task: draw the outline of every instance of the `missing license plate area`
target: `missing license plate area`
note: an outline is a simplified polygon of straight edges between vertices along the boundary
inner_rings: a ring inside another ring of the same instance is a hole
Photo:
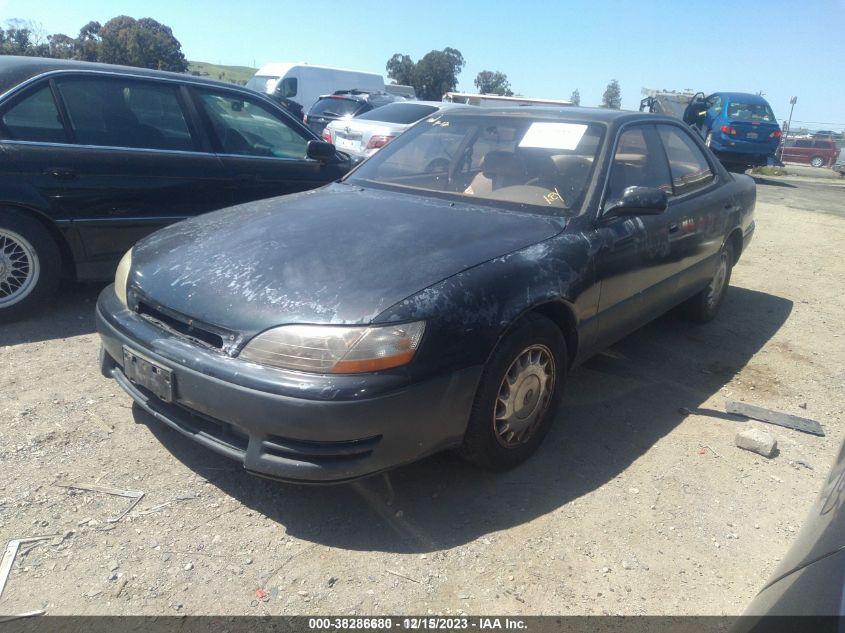
[[[172,371],[157,364],[129,348],[123,347],[124,373],[131,382],[147,389],[163,401],[172,402],[174,398],[174,379]]]

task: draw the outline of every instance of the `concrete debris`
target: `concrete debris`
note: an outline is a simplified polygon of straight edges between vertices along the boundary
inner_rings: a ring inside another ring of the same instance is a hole
[[[772,435],[764,431],[757,429],[748,429],[737,433],[735,441],[737,447],[754,452],[768,458],[774,457],[777,446],[777,441]]]

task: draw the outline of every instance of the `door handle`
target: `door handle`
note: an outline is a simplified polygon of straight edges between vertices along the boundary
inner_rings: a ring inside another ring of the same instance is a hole
[[[673,223],[668,225],[668,230],[669,234],[677,232],[679,230],[679,226],[677,223]]]
[[[71,180],[77,178],[77,174],[76,171],[70,168],[62,167],[51,167],[43,170],[43,175],[49,176],[61,180]]]

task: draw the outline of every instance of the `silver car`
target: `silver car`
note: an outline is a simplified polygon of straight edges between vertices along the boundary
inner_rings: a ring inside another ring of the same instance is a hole
[[[373,154],[416,122],[444,110],[467,106],[443,102],[427,101],[401,101],[388,104],[369,111],[356,117],[332,121],[323,131],[323,139],[334,144],[338,149],[355,157],[366,158]]]

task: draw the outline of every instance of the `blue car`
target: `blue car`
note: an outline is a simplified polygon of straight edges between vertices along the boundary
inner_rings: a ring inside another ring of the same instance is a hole
[[[743,171],[749,167],[765,165],[774,157],[781,139],[782,133],[770,105],[762,96],[744,93],[720,92],[706,97],[701,92],[694,96],[684,114],[684,120],[700,132],[705,143],[728,169]]]

